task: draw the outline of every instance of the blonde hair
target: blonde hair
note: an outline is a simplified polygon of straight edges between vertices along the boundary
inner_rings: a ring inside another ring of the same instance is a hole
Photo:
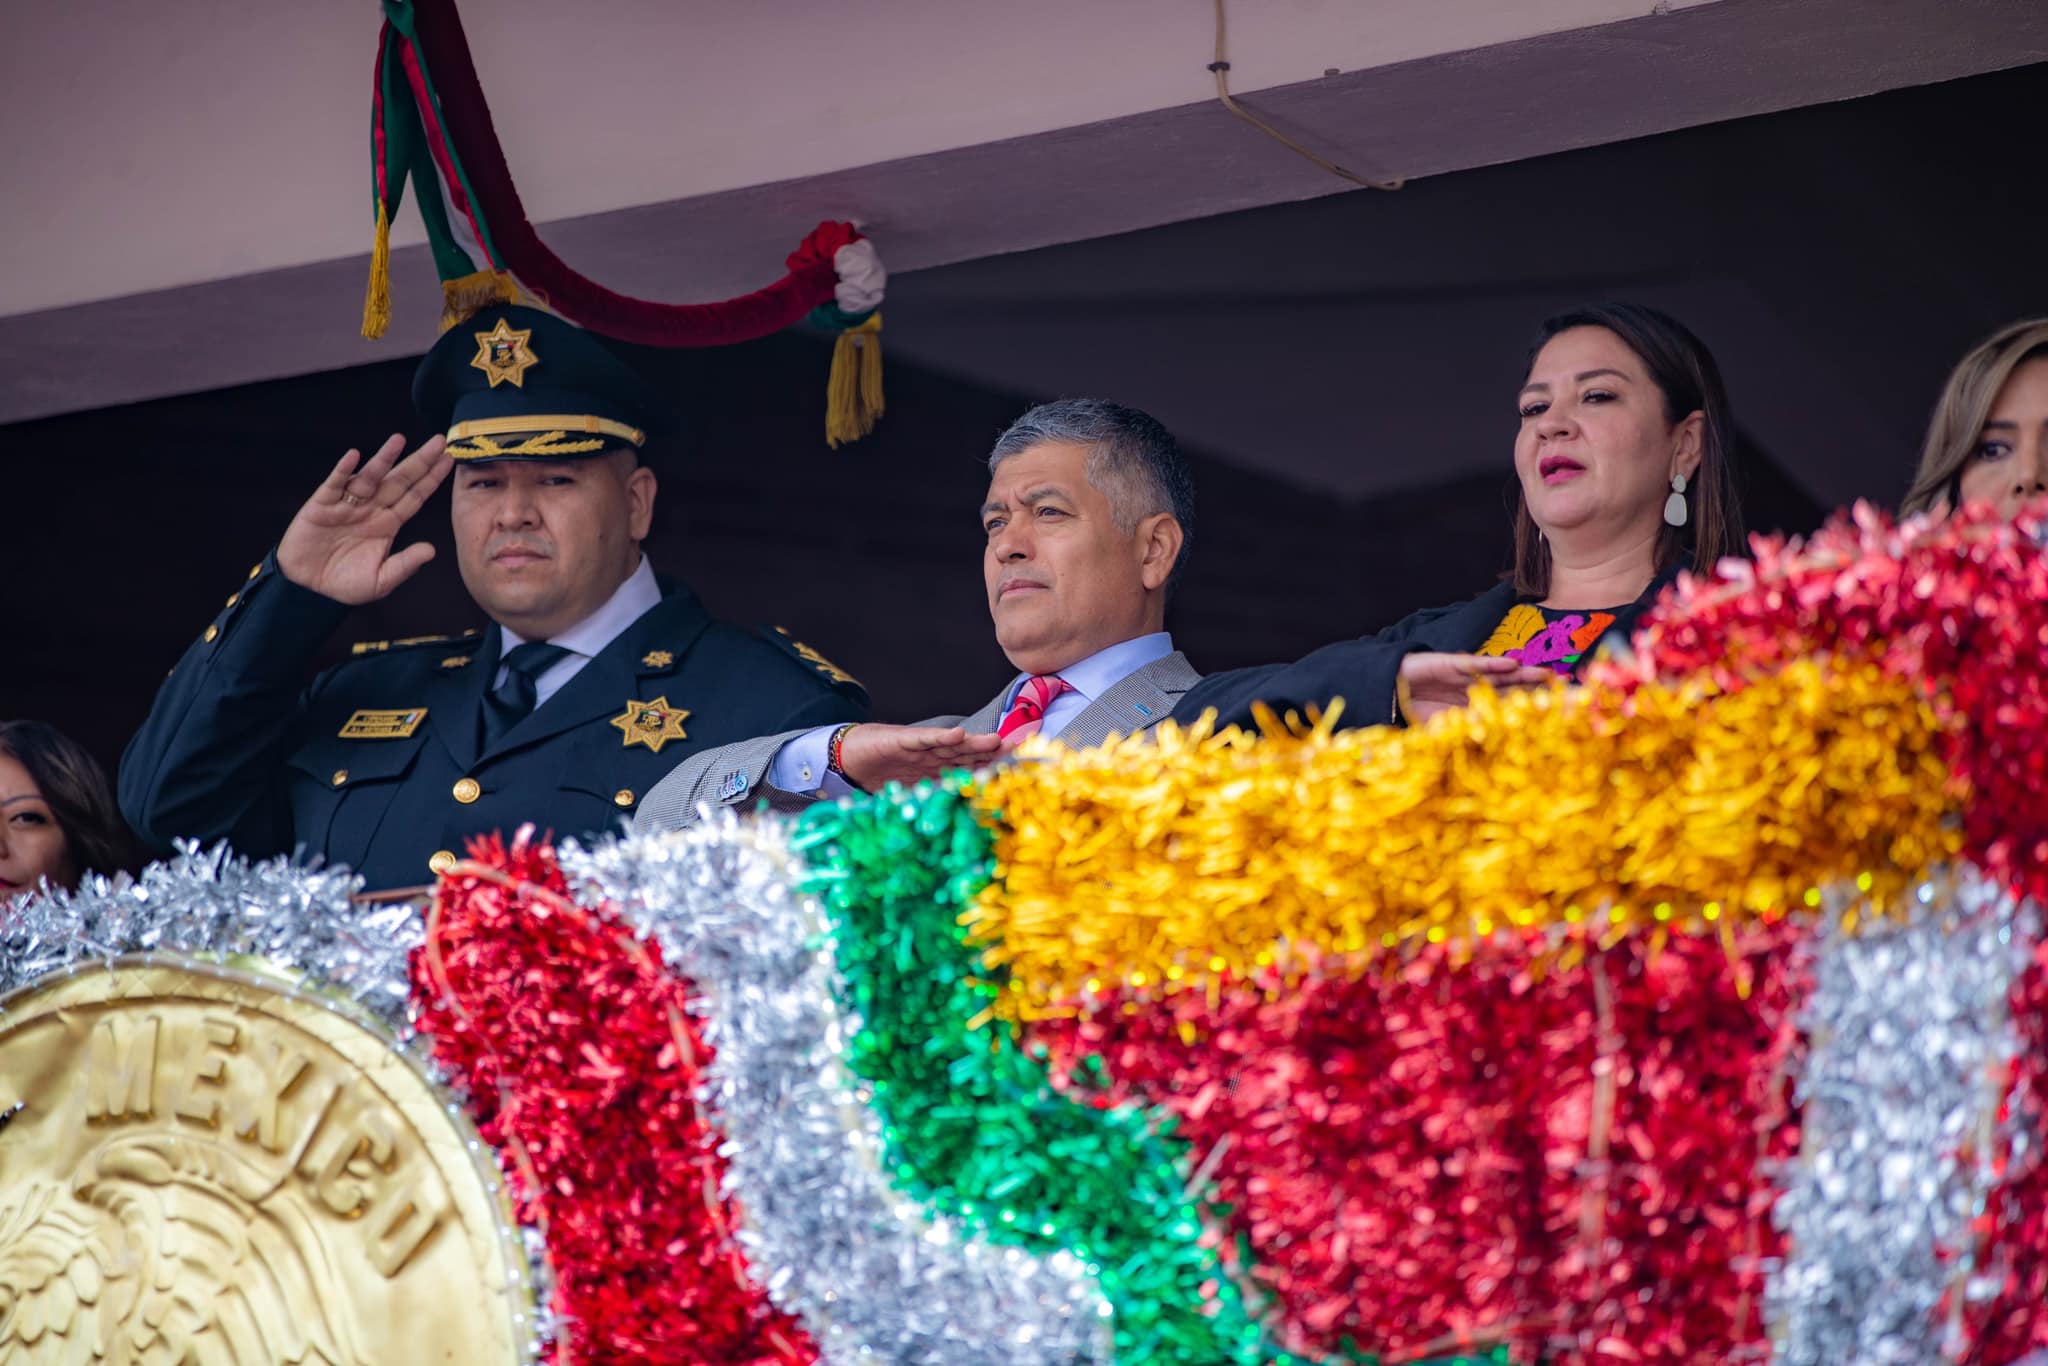
[[[1967,353],[1950,374],[1931,418],[1915,477],[1900,507],[1902,516],[1924,511],[1943,503],[1955,504],[1960,476],[1974,454],[1993,404],[2014,370],[2028,360],[2048,355],[2048,317],[2011,323]]]

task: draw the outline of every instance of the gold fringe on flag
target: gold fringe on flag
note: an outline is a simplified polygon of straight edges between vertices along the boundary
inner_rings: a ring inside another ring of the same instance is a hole
[[[878,311],[859,324],[842,332],[836,340],[829,376],[826,427],[828,446],[834,449],[868,435],[885,409],[882,385],[881,318]]]
[[[388,327],[391,314],[389,253],[390,224],[385,206],[380,200],[378,204],[372,259],[364,306],[361,332],[363,337],[373,339],[383,336]]]
[[[465,321],[481,310],[499,304],[516,304],[522,302],[523,294],[510,272],[483,270],[442,283],[444,299],[439,329],[445,331]]]

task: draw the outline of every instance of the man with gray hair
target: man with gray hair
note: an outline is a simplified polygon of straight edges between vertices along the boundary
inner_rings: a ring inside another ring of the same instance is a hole
[[[764,799],[776,810],[795,811],[817,800],[995,762],[1033,733],[1081,748],[1156,725],[1200,678],[1164,630],[1165,605],[1185,559],[1194,523],[1192,480],[1173,436],[1148,414],[1106,401],[1075,399],[1041,404],[1020,417],[996,442],[988,461],[992,481],[980,513],[986,537],[983,572],[996,637],[1020,675],[972,715],[936,717],[913,726],[869,724],[827,726],[730,744],[687,759],[645,796],[635,823],[640,831],[685,828],[696,821],[700,805],[741,805]]]

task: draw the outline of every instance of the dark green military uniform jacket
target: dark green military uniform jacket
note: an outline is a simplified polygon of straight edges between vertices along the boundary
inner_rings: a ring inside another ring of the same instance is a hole
[[[487,751],[479,752],[481,702],[497,671],[501,633],[494,627],[460,637],[375,643],[305,686],[309,662],[350,609],[284,579],[271,556],[174,668],[120,765],[119,801],[131,825],[159,851],[176,838],[227,839],[250,858],[292,852],[354,867],[372,890],[426,883],[480,832],[511,833],[526,822],[559,836],[584,836],[616,830],[659,779],[692,753],[764,734],[866,718],[868,699],[852,679],[795,641],[714,621],[687,588],[664,584],[664,597]]]

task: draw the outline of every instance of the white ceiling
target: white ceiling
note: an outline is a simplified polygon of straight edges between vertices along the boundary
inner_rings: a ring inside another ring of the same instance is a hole
[[[866,4],[805,0],[737,4],[727,0],[468,0],[465,18],[473,54],[517,183],[536,223],[676,200],[1015,138],[1201,101],[1212,93],[1213,13],[1210,0],[891,0]],[[0,316],[355,255],[366,249],[370,227],[367,127],[378,8],[369,0],[252,4],[213,0],[13,0],[0,53],[0,86],[12,135],[0,147],[0,181],[9,187]],[[1248,91],[1640,16],[1646,0],[1236,0],[1229,50],[1237,89]],[[395,242],[422,240],[409,215]]]
[[[469,35],[513,173],[549,243],[582,271],[631,294],[682,301],[734,294],[773,279],[788,248],[821,217],[863,221],[897,271],[935,267],[1338,192],[1347,187],[1222,113],[1211,97],[1211,0],[890,0],[886,3],[467,0]],[[80,0],[34,7],[12,0],[0,62],[0,104],[10,136],[0,146],[6,248],[0,266],[0,422],[417,354],[432,340],[438,293],[422,248],[394,252],[394,328],[379,344],[356,337],[369,234],[367,122],[377,9],[368,1],[230,5],[221,0]],[[1361,171],[1424,177],[2048,59],[2048,8],[2034,0],[1705,0],[1231,0],[1235,86],[1277,123]],[[1080,304],[1110,286],[1185,311],[1235,272],[1192,251],[1170,269],[1018,280],[1013,272],[901,276],[891,347],[1023,387],[1093,388],[1044,351],[1011,359],[1018,336],[944,324],[989,306]],[[1325,256],[1263,262],[1258,289],[1307,296],[1331,286]],[[1377,260],[1359,287],[1398,288],[1402,262]],[[1512,221],[1458,225],[1478,247]],[[1219,413],[1213,447],[1234,449],[1232,418]],[[1355,193],[1360,215],[1400,197]],[[419,240],[409,209],[395,240]]]

